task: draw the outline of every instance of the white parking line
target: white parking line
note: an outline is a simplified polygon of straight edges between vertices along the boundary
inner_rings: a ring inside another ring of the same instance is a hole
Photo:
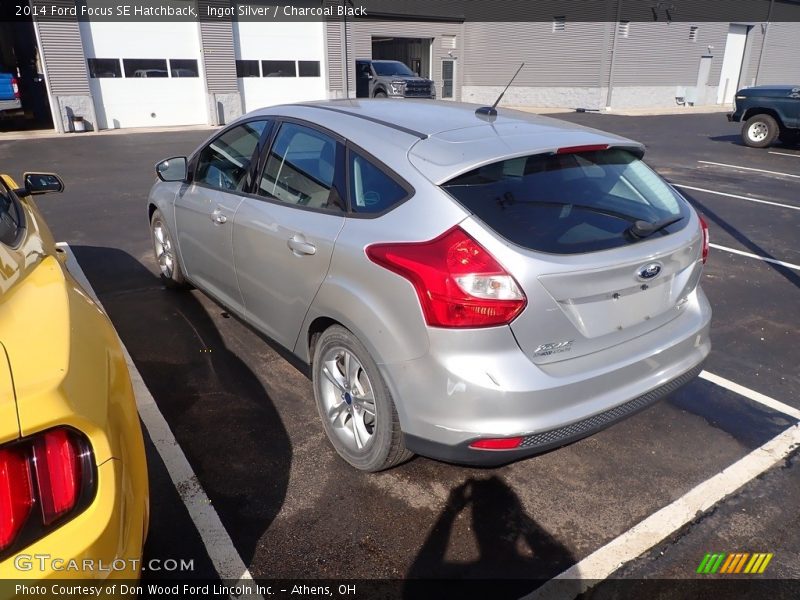
[[[640,556],[661,541],[696,518],[699,512],[705,511],[782,460],[800,444],[800,424],[796,424],[770,440],[721,472],[696,486],[680,498],[646,518],[632,528],[589,555],[526,597],[528,599],[540,599],[562,597],[563,593],[577,596],[608,577],[626,563]],[[699,376],[708,381],[796,419],[800,419],[800,410],[712,373],[703,370]],[[687,571],[687,578],[693,573]]]
[[[708,372],[704,370],[700,373],[699,377],[708,381],[770,408],[776,411],[784,413],[796,419],[800,420],[800,410],[770,397],[740,385],[734,382],[715,374]]]
[[[749,167],[740,166],[701,160],[702,161],[697,161],[698,163],[735,169],[741,170],[752,171],[767,174],[776,175],[795,178],[800,178],[800,175],[766,170]]]
[[[800,270],[800,265],[766,257],[760,256],[755,254],[716,244],[710,242],[709,247],[716,249],[743,256],[782,266],[788,268],[796,270]]]
[[[242,582],[243,586],[251,588],[252,576],[242,560],[220,519],[156,403],[122,341],[120,340],[130,374],[139,413],[152,441],[165,465],[172,481],[201,537],[216,571],[221,579]],[[100,301],[66,242],[57,245],[67,251],[67,267],[71,274],[102,308]],[[254,594],[247,597],[257,600],[264,597]]]
[[[741,195],[727,193],[675,183],[670,184],[675,187],[716,195],[724,196],[764,204],[795,210],[800,210],[800,206],[795,206]]]
[[[800,444],[800,425],[795,425],[781,433],[719,473],[698,485],[681,497],[643,520],[632,528],[589,555],[525,598],[534,599],[560,597],[567,590],[576,596],[584,592],[611,575],[623,565],[642,555],[655,545],[695,519],[699,513],[707,510],[784,459]],[[686,573],[686,578],[694,576],[693,567],[689,566]]]
[[[768,151],[768,153],[777,155],[788,156],[799,158],[800,158],[800,154],[791,153],[774,151]]]

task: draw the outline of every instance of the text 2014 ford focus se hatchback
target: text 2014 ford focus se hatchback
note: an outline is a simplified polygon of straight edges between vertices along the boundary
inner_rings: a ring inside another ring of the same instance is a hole
[[[179,156],[156,165],[159,178],[149,197],[149,214],[155,253],[168,285],[191,283],[311,366],[314,394],[324,430],[338,453],[355,468],[371,471],[392,467],[415,453],[465,464],[500,464],[581,438],[660,399],[697,375],[709,350],[710,307],[698,284],[708,249],[707,227],[681,195],[642,162],[643,146],[633,141],[548,118],[502,110],[494,117],[476,114],[474,106],[445,102],[364,100],[278,106],[250,113],[215,135],[187,159]]]

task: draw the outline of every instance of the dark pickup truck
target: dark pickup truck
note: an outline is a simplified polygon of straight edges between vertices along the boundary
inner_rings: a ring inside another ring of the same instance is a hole
[[[741,133],[745,145],[760,148],[768,147],[778,139],[785,144],[794,144],[800,142],[800,85],[765,85],[741,89],[736,93],[734,104],[734,112],[727,115],[729,122],[744,122]]]
[[[16,76],[10,73],[4,73],[0,72],[0,116],[9,111],[16,111],[21,109],[21,103],[18,84]]]

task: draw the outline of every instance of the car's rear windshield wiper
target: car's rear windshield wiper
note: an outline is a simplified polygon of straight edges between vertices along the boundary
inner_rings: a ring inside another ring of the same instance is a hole
[[[645,238],[679,221],[684,217],[678,216],[676,217],[670,217],[659,221],[651,222],[640,220],[635,221],[625,232],[636,238]]]

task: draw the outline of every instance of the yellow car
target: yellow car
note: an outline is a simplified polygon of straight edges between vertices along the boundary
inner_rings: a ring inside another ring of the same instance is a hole
[[[100,581],[110,578],[138,579],[148,520],[148,481],[143,439],[131,383],[121,344],[109,319],[66,269],[66,252],[57,247],[31,195],[64,189],[58,175],[26,173],[22,190],[9,176],[0,175],[0,579],[79,579]]]

